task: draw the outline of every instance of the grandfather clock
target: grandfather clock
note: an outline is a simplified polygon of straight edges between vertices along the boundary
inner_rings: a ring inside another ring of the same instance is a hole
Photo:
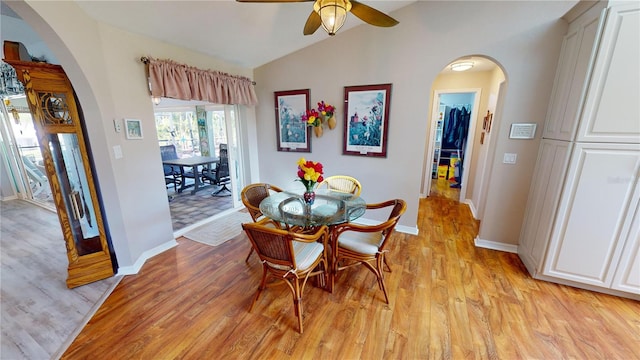
[[[106,234],[83,131],[84,121],[71,84],[61,66],[31,61],[25,58],[26,50],[21,43],[5,41],[4,46],[5,62],[15,68],[19,80],[23,83],[28,103],[33,119],[47,175],[65,240],[69,264],[68,268],[67,287],[72,288],[113,276],[114,268]]]

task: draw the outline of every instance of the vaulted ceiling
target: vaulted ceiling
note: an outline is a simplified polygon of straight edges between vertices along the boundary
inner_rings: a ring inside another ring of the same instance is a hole
[[[131,32],[144,35],[204,53],[249,68],[254,68],[281,57],[329,37],[322,27],[312,35],[304,36],[303,29],[306,21],[313,8],[313,2],[275,3],[240,3],[233,0],[199,1],[171,0],[173,1],[77,1],[80,7],[92,18]],[[408,5],[416,1],[370,1],[362,0],[361,2],[386,13]],[[346,24],[335,36],[355,26],[370,26],[349,13]]]

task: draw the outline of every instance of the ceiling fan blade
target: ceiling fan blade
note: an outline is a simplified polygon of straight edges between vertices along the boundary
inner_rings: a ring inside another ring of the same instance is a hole
[[[316,0],[236,0],[237,2],[246,3],[288,3],[303,2],[307,2],[314,1]]]
[[[321,19],[317,12],[313,11],[312,11],[307,20],[304,28],[303,33],[305,35],[310,35],[314,33],[321,25]]]
[[[364,4],[358,2],[354,0],[350,0],[352,6],[350,12],[352,13],[363,21],[369,24],[376,26],[385,27],[389,27],[397,25],[399,22],[391,17],[379,11]]]

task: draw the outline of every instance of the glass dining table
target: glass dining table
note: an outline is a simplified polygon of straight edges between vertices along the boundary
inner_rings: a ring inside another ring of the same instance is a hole
[[[366,203],[364,199],[356,195],[319,188],[316,192],[315,200],[311,206],[304,202],[303,195],[285,191],[271,194],[260,203],[260,210],[267,217],[278,222],[293,226],[298,226],[308,230],[318,226],[327,225],[330,229],[331,235],[333,226],[352,221],[364,215],[366,208]],[[329,271],[329,280],[326,284],[319,280],[318,285],[331,293],[334,285],[334,276],[333,271]],[[335,239],[330,235],[329,243],[331,252],[329,268],[333,270]]]
[[[314,203],[311,205],[306,204],[302,195],[285,191],[272,194],[263,200],[260,204],[260,210],[266,216],[276,221],[290,225],[295,225],[305,227],[312,227],[324,225],[330,226],[352,221],[362,216],[365,212],[366,208],[366,204],[364,199],[356,195],[324,189],[317,190]]]

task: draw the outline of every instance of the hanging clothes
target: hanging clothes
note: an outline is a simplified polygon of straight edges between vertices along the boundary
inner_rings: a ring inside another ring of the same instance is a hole
[[[445,128],[443,140],[443,148],[452,149],[463,149],[468,131],[470,119],[470,113],[466,107],[452,107],[449,113],[449,115],[445,122]]]
[[[464,146],[466,142],[470,119],[470,114],[464,106],[459,112],[458,117],[459,115],[459,123],[456,129],[455,139],[454,142],[455,148],[460,150],[464,150]]]

